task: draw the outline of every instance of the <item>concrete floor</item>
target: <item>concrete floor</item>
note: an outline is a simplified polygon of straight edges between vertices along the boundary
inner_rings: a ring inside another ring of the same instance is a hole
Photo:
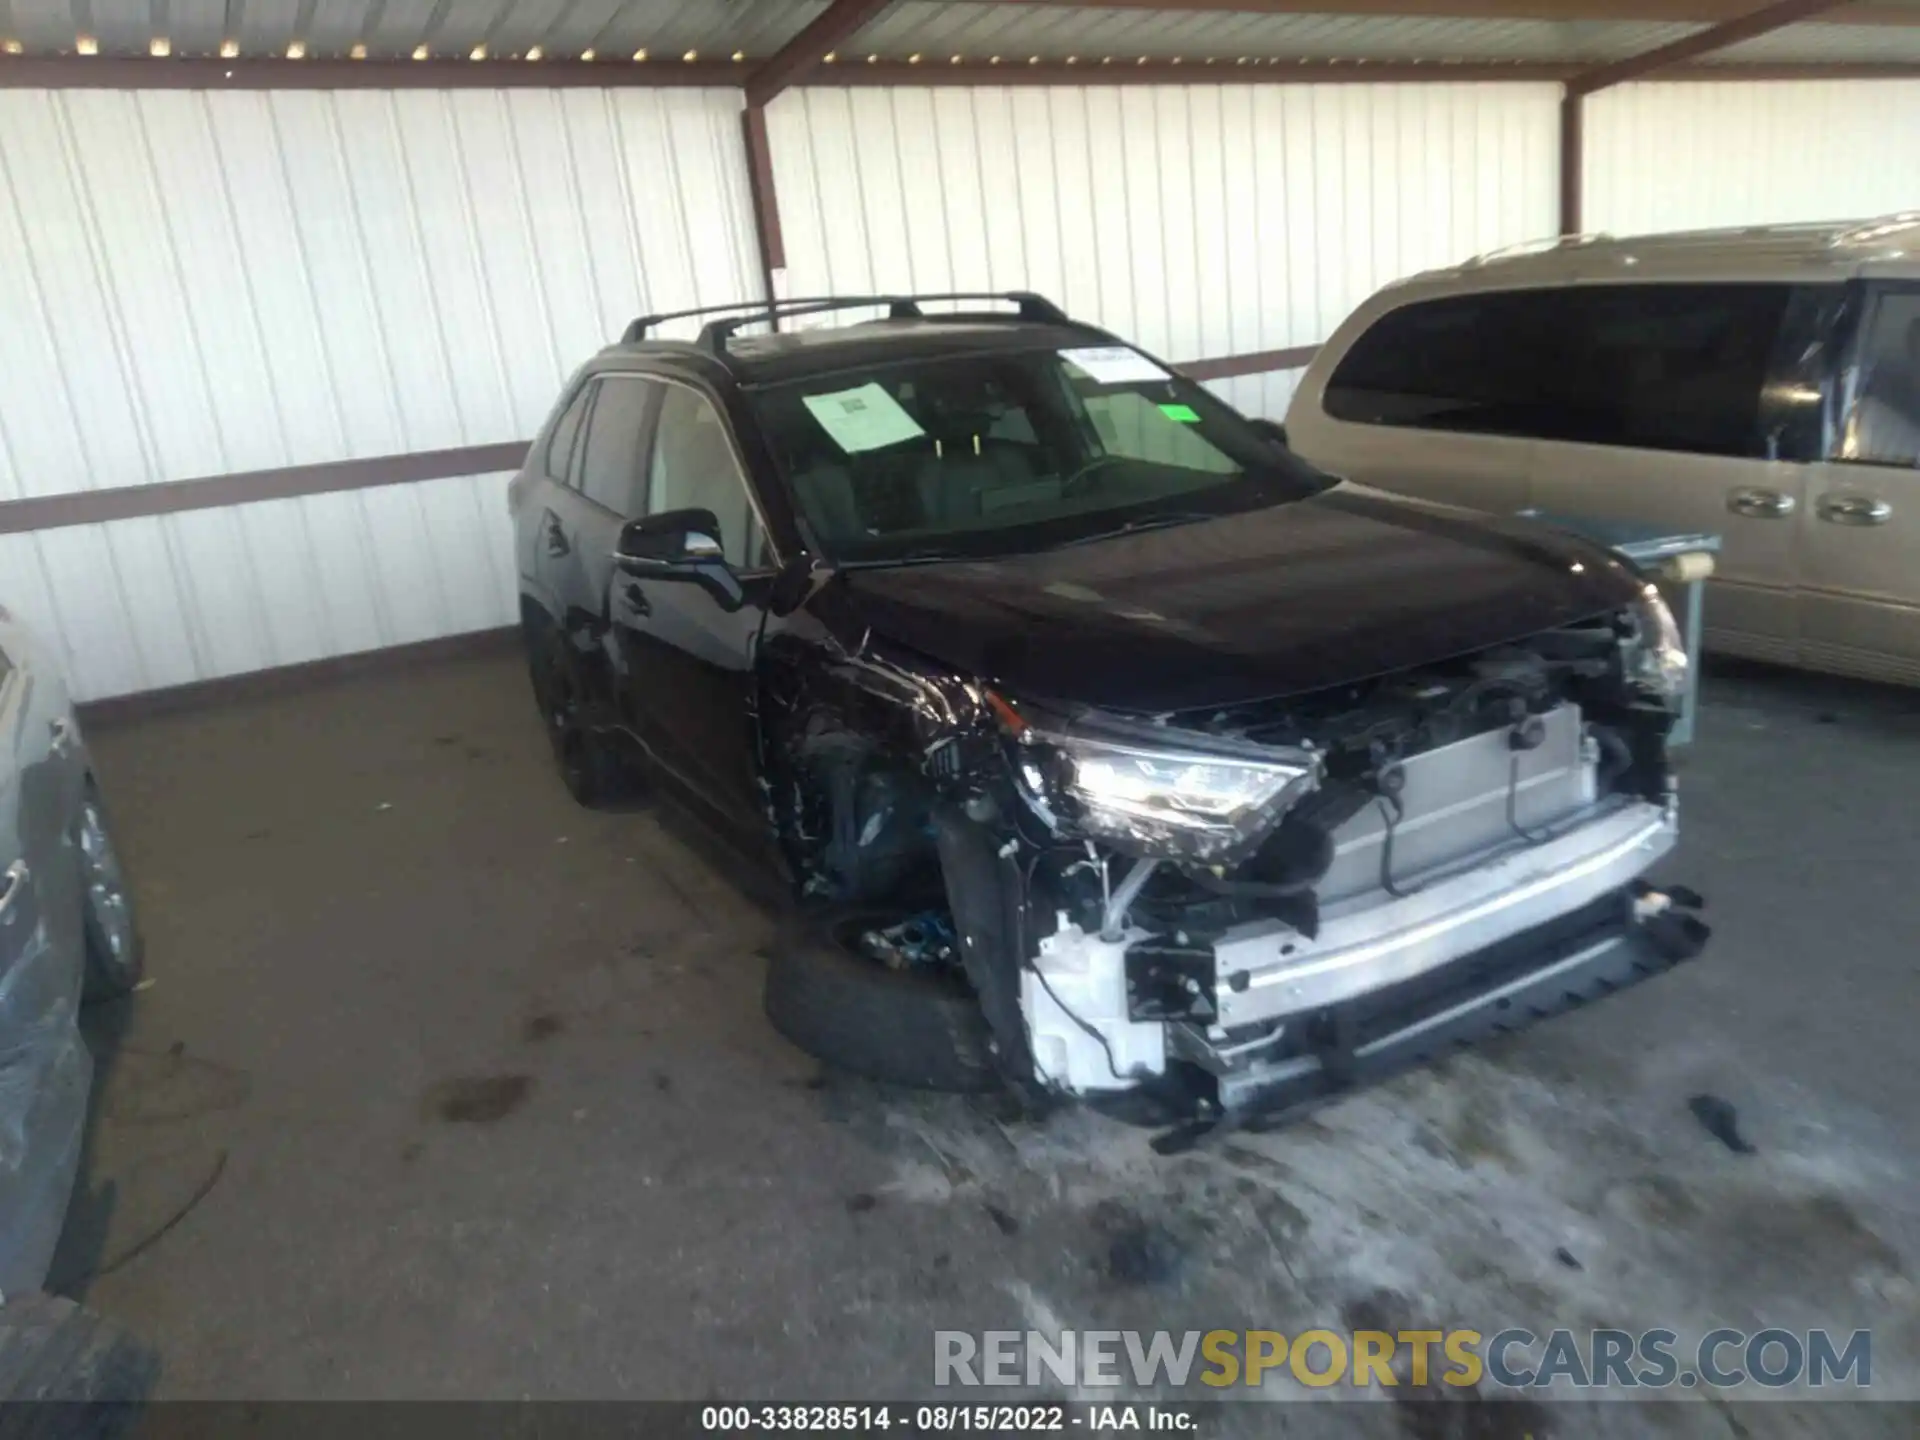
[[[581,812],[553,776],[517,661],[504,655],[114,726],[92,737],[144,906],[154,984],[121,1013],[93,1017],[110,1057],[93,1150],[60,1265],[93,1305],[160,1342],[173,1397],[916,1397],[929,1391],[934,1328],[1339,1326],[1343,1319],[1499,1328],[1873,1326],[1876,1391],[1920,1395],[1920,1313],[1910,1276],[1920,1256],[1920,1118],[1911,1039],[1920,1005],[1920,696],[1771,673],[1717,674],[1683,778],[1687,838],[1669,870],[1709,895],[1718,938],[1702,962],[1515,1039],[1341,1102],[1296,1128],[1161,1160],[1138,1133],[1076,1112],[1031,1127],[962,1100],[901,1094],[823,1075],[769,1031],[759,1012],[759,959],[771,923],[654,815]],[[1808,1433],[1695,1403],[1644,1408],[1620,1433]],[[1731,1100],[1756,1155],[1731,1154],[1688,1113],[1702,1091]],[[1355,1412],[1358,1433],[1397,1434],[1393,1406]],[[1848,1433],[1880,1423],[1856,1406],[1822,1415]]]

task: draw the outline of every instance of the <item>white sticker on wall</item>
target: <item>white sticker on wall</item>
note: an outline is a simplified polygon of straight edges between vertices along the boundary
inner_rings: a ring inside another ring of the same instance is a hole
[[[851,454],[877,449],[924,435],[924,430],[878,382],[872,382],[854,389],[803,398],[803,403],[844,452]]]
[[[1138,352],[1126,346],[1104,346],[1060,350],[1061,356],[1084,372],[1098,384],[1113,384],[1162,381],[1170,378],[1169,373]]]

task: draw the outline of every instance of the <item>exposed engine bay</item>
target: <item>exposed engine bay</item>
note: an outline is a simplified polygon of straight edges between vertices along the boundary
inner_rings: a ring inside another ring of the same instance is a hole
[[[958,967],[978,995],[1005,1078],[1032,1093],[1108,1098],[1150,1094],[1166,1113],[1201,1117],[1346,1082],[1373,1057],[1457,1039],[1469,1009],[1477,1024],[1512,1004],[1558,1009],[1578,986],[1626,984],[1648,947],[1610,959],[1611,936],[1647,939],[1671,962],[1705,942],[1688,891],[1654,892],[1638,877],[1674,843],[1676,801],[1664,743],[1686,661],[1662,607],[1638,606],[1413,670],[1317,692],[1196,714],[1118,715],[1000,693],[871,648],[846,656],[827,682],[818,671],[772,669],[765,703],[770,814],[803,891],[822,902],[882,907],[899,919],[866,932],[861,949],[889,967]]]

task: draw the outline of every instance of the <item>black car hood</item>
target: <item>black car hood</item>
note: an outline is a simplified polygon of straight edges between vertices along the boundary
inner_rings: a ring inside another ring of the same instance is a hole
[[[855,569],[843,572],[813,600],[814,611],[850,645],[866,634],[885,638],[1018,695],[1137,712],[1172,712],[1302,693],[1429,663],[1603,613],[1633,599],[1640,581],[1609,553],[1546,526],[1409,501],[1345,483],[1309,498],[1247,513],[1008,558]]]

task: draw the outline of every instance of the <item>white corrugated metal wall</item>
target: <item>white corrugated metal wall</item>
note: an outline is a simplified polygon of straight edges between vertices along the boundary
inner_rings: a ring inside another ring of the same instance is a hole
[[[761,292],[734,89],[372,92],[0,91],[0,397],[0,500],[528,438],[569,372],[641,311],[726,301]],[[501,475],[484,475],[0,537],[0,598],[58,644],[80,697],[96,698],[507,624],[518,613]]]
[[[1920,206],[1920,80],[1725,81],[1636,83],[1600,92],[1586,100],[1583,222],[1589,229],[1619,234],[1751,224],[1874,216]]]
[[[788,293],[1033,288],[1175,362],[1319,343],[1356,304],[1387,280],[1555,229],[1558,86],[1518,84],[1334,85],[802,89],[778,98],[767,114],[786,245]],[[1220,381],[1214,388],[1248,412],[1282,416],[1298,372]]]
[[[760,291],[735,90],[558,90],[436,92],[0,92],[0,292],[11,296],[0,342],[0,500],[528,437],[569,370],[641,310],[731,300]],[[1509,84],[806,88],[779,97],[768,116],[792,292],[1035,288],[1177,362],[1313,344],[1386,280],[1554,230],[1557,86]],[[82,696],[98,698],[510,622],[513,586],[499,475],[460,478],[0,538],[3,598],[59,643]],[[1588,99],[1586,187],[1589,223],[1615,232],[1887,211],[1920,195],[1920,151],[1887,140],[1920,127],[1920,82],[1636,84]],[[1219,391],[1251,413],[1283,414],[1298,372],[1218,381]]]

